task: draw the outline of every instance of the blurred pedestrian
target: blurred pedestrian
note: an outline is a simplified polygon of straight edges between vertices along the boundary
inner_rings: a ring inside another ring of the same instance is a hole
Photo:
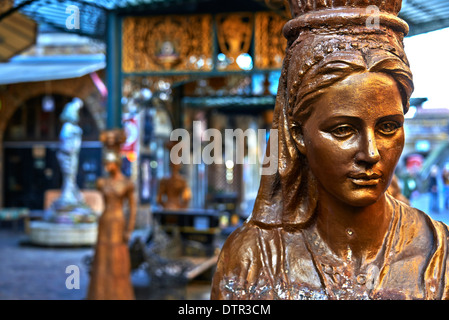
[[[443,171],[442,176],[444,191],[444,206],[445,210],[449,210],[449,163],[446,163],[444,168]]]
[[[439,206],[438,185],[438,173],[439,169],[437,165],[433,165],[431,169],[429,180],[430,203],[430,211],[434,213],[439,213]]]

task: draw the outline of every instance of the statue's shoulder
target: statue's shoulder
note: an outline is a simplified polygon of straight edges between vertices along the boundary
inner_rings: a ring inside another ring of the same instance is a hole
[[[445,223],[434,219],[424,212],[416,208],[410,206],[396,199],[396,202],[399,214],[395,220],[397,223],[395,230],[395,234],[398,239],[408,239],[405,241],[397,241],[405,247],[402,249],[418,253],[427,252],[437,244],[437,248],[442,245],[446,248],[447,246],[442,243],[448,243],[449,229]]]
[[[409,206],[399,201],[401,216],[401,222],[399,228],[403,232],[397,232],[396,238],[403,241],[397,241],[395,252],[401,252],[401,256],[405,257],[409,260],[414,256],[418,256],[427,257],[423,275],[425,283],[429,285],[430,290],[428,290],[426,299],[449,299],[449,283],[443,280],[449,277],[449,228],[445,223],[436,220],[420,210]]]
[[[273,240],[279,234],[273,230],[262,228],[251,222],[246,222],[234,231],[226,240],[222,248],[221,255],[221,259],[225,261],[229,266],[234,264],[247,263],[250,261],[258,261],[262,252],[266,246],[265,243]]]
[[[136,187],[135,188],[135,184],[131,179],[127,178],[126,182],[128,187],[128,190],[133,191],[134,191]]]
[[[412,227],[417,230],[425,230],[430,228],[429,232],[433,233],[435,228],[447,231],[449,230],[447,225],[440,221],[434,219],[426,213],[403,202],[396,199],[396,203],[401,213],[401,219],[403,225]]]
[[[97,189],[103,189],[103,188],[105,184],[105,178],[101,177],[97,179],[96,184]]]
[[[244,260],[252,260],[253,257],[258,257],[260,248],[260,235],[259,228],[253,224],[249,223],[245,223],[232,232],[228,237],[222,247],[219,259],[219,265],[224,269],[233,270],[236,268],[240,268],[242,264],[248,263],[249,262]]]
[[[278,266],[278,262],[283,260],[281,252],[276,250],[281,248],[281,246],[272,246],[279,242],[279,230],[273,229],[266,229],[251,222],[247,222],[233,232],[227,239],[222,248],[217,264],[217,266],[213,281],[211,296],[212,299],[233,299],[242,297],[237,288],[250,284],[256,284],[259,280],[266,281],[272,276],[274,270]],[[273,264],[265,265],[269,261],[275,261]],[[269,257],[273,258],[273,260],[267,259]]]
[[[253,239],[257,237],[258,229],[254,224],[246,223],[243,224],[243,225],[239,227],[230,234],[226,241],[226,244],[231,245],[235,245],[235,244],[245,240],[249,240]]]

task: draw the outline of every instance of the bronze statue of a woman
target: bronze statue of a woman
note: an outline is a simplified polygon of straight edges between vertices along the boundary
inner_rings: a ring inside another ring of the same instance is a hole
[[[97,179],[97,187],[103,195],[105,202],[105,209],[99,219],[98,236],[91,272],[91,276],[87,299],[92,300],[131,300],[135,298],[134,292],[131,280],[131,266],[128,242],[135,225],[136,213],[136,202],[133,182],[121,172],[120,146],[126,138],[122,130],[109,130],[103,132],[100,139],[106,147],[104,158],[105,168],[109,177]],[[129,213],[127,222],[123,210],[124,202],[128,201]]]
[[[189,205],[191,198],[191,190],[186,180],[180,173],[181,168],[181,164],[175,164],[172,162],[170,162],[171,175],[160,180],[158,192],[157,197],[157,202],[163,209],[170,210],[178,210],[187,209]],[[170,142],[166,144],[167,149],[171,151],[171,150],[176,143],[170,141]]]
[[[306,1],[292,0],[290,6],[293,17],[283,28],[288,42],[276,103],[273,128],[278,130],[278,169],[275,174],[263,176],[253,212],[250,218],[228,238],[222,249],[212,287],[211,299],[449,299],[448,268],[448,227],[391,196],[387,191],[404,145],[404,118],[413,88],[412,76],[403,47],[403,38],[408,32],[408,25],[397,17],[402,0],[371,1],[341,0],[327,1],[318,0]],[[370,5],[377,5],[377,15],[373,17]]]

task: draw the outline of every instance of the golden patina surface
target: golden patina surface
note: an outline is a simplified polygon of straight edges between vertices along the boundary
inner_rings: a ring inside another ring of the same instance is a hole
[[[212,15],[189,15],[181,16],[171,15],[169,16],[139,17],[128,17],[124,19],[123,26],[123,72],[130,72],[177,70],[189,71],[208,70],[212,69],[213,50],[212,39]]]
[[[259,12],[255,14],[255,28],[254,32],[255,42],[254,40],[255,48],[255,66],[259,69],[280,69],[284,58],[287,41],[282,35],[282,29],[287,20],[283,17],[273,12]]]

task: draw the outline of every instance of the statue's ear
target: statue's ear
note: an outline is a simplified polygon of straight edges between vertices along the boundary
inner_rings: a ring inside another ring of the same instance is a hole
[[[293,124],[290,131],[293,139],[300,153],[304,155],[306,154],[306,148],[302,127],[298,124]]]

